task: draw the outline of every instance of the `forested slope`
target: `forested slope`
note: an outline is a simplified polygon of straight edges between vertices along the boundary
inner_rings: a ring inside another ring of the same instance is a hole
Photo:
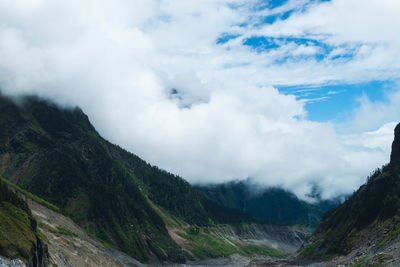
[[[313,203],[309,203],[300,199],[291,192],[278,188],[266,188],[262,186],[257,186],[252,184],[248,181],[237,181],[222,184],[212,185],[199,185],[195,187],[205,194],[209,199],[217,202],[222,205],[243,210],[250,214],[261,221],[267,221],[272,223],[285,224],[308,224],[308,214],[311,214],[312,224],[316,226],[324,213],[340,204],[340,199],[326,200],[322,200],[316,195]]]

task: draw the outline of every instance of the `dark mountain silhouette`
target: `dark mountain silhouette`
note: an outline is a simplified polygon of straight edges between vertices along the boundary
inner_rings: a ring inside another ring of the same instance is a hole
[[[199,185],[195,187],[205,194],[208,198],[217,202],[222,205],[243,210],[249,213],[256,218],[263,221],[267,221],[272,223],[285,224],[308,224],[308,214],[311,214],[312,224],[316,226],[324,213],[340,204],[340,199],[328,200],[321,200],[317,192],[312,196],[315,201],[313,204],[300,200],[297,196],[290,192],[279,188],[267,188],[255,185],[249,180],[243,181],[230,182],[216,185]]]

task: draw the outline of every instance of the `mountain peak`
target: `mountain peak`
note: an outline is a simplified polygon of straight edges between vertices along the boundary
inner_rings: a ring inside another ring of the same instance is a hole
[[[395,127],[394,134],[394,140],[392,144],[392,148],[391,157],[390,163],[393,164],[400,162],[400,123]]]

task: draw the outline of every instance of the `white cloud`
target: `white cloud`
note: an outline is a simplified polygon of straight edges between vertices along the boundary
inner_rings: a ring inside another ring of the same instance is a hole
[[[393,121],[398,121],[400,117],[400,90],[397,89],[386,92],[383,100],[376,100],[374,101],[370,99],[364,94],[359,100],[359,106],[354,112],[354,117],[349,124],[345,124],[343,128],[349,131],[358,131],[358,132],[376,128],[385,123]]]
[[[154,164],[180,175],[192,182],[216,182],[252,177],[266,185],[281,185],[303,197],[315,183],[322,188],[325,197],[352,192],[372,169],[389,160],[387,146],[393,134],[377,132],[372,138],[369,134],[338,135],[331,123],[318,123],[305,120],[304,101],[299,101],[294,96],[281,94],[272,86],[278,84],[319,84],[334,81],[359,81],[398,75],[400,56],[395,48],[399,41],[395,34],[398,16],[392,12],[397,2],[356,1],[352,0],[321,4],[287,19],[259,29],[251,24],[246,28],[236,26],[250,19],[255,21],[267,11],[253,13],[252,8],[257,1],[225,0],[184,1],[170,0],[63,1],[59,0],[16,1],[6,0],[0,2],[0,87],[8,94],[34,93],[52,98],[61,103],[77,103],[88,113],[95,125],[103,135]],[[315,36],[338,48],[335,55],[356,47],[357,53],[352,60],[339,62],[328,59],[319,62],[309,56],[318,52],[318,47],[291,44],[258,54],[240,41],[254,34],[273,36]],[[215,42],[224,32],[245,34],[222,45]],[[387,16],[377,25],[370,23],[383,13]],[[377,120],[376,129],[387,122],[387,117]],[[349,12],[356,13],[357,22],[349,25],[351,17]],[[289,1],[281,10],[296,5],[296,1]],[[275,63],[285,57],[290,59],[285,64]],[[290,57],[301,55],[306,57],[297,60]],[[177,89],[177,95],[170,95],[172,88]],[[386,34],[380,30],[387,24]],[[355,9],[350,5],[357,5],[361,9]]]

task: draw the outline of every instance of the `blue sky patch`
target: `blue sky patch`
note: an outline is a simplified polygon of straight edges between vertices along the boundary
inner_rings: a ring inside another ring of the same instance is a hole
[[[317,48],[315,54],[311,55],[304,55],[300,54],[296,55],[285,55],[284,57],[277,59],[275,63],[280,64],[284,63],[291,60],[296,61],[304,59],[309,59],[310,57],[314,57],[316,61],[321,61],[327,59],[334,61],[336,60],[345,61],[351,60],[357,52],[359,48],[358,46],[354,47],[340,46],[342,47],[334,47],[329,45],[322,41],[314,39],[307,38],[285,37],[272,37],[258,36],[254,36],[243,40],[243,45],[250,47],[259,53],[266,52],[282,47],[291,45],[300,46],[313,47]],[[340,53],[331,57],[332,53],[336,48],[343,49]]]
[[[261,0],[263,1],[259,1],[254,7],[254,10],[257,11],[259,11],[267,9],[273,9],[277,7],[281,6],[287,3],[289,1],[287,0]]]
[[[383,101],[388,88],[393,88],[393,82],[373,81],[367,83],[330,85],[317,87],[313,86],[278,86],[278,89],[281,93],[294,95],[299,99],[306,101],[307,119],[313,121],[323,122],[330,121],[337,123],[341,123],[347,121],[355,109],[359,107],[358,99],[364,95],[375,101]]]
[[[256,27],[258,27],[267,24],[272,24],[279,20],[285,20],[289,18],[290,16],[294,11],[295,10],[290,10],[282,13],[266,16],[261,18],[259,23],[254,25]]]
[[[270,37],[266,37],[263,36],[259,37],[253,37],[246,39],[243,41],[243,45],[249,46],[256,50],[256,51],[261,52],[265,50],[267,50],[276,49],[280,47],[280,44],[275,40],[277,39]]]
[[[318,48],[318,51],[314,56],[317,61],[320,61],[326,58],[333,49],[334,48],[328,45],[323,42],[317,40],[306,38],[284,37],[279,37],[277,38],[273,37],[256,36],[245,39],[243,42],[243,45],[249,46],[259,53],[279,48],[285,46],[293,44],[297,46],[303,45],[304,46],[312,46]],[[287,56],[276,61],[280,64],[292,59],[296,60],[300,60],[303,58],[309,58],[309,56],[301,55],[297,57],[293,57]]]
[[[218,38],[216,42],[218,44],[223,44],[227,42],[232,39],[234,39],[240,36],[239,34],[224,34]]]

